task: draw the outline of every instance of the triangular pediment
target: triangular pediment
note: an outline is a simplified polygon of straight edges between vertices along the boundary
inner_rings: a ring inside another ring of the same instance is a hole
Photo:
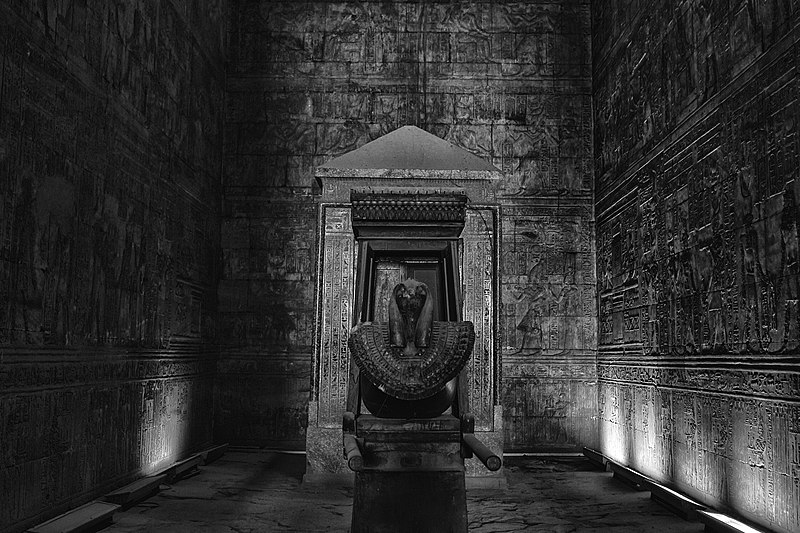
[[[453,171],[467,171],[498,172],[497,168],[483,159],[449,142],[415,126],[404,126],[366,144],[359,148],[325,163],[319,169],[381,169],[390,170],[395,169]]]

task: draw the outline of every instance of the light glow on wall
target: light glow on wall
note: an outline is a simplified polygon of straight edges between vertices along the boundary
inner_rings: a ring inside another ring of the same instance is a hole
[[[601,387],[605,389],[600,397],[601,420],[599,425],[600,431],[600,448],[607,457],[621,464],[630,465],[630,453],[626,429],[619,422],[622,418],[622,407],[619,397],[619,388],[612,384],[602,384]]]
[[[166,381],[161,383],[154,384],[142,392],[142,416],[140,421],[142,436],[139,461],[142,474],[148,475],[159,472],[165,467],[174,463],[182,458],[192,449],[195,420],[192,416],[198,386],[187,381]]]

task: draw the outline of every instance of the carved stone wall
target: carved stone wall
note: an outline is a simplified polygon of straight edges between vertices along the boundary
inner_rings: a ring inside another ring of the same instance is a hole
[[[725,507],[779,532],[800,530],[800,399],[798,293],[800,288],[798,147],[797,58],[800,49],[797,6],[789,2],[769,0],[762,2],[599,2],[594,5],[594,75],[597,239],[599,310],[599,395],[601,447],[605,453],[716,506]]]
[[[316,195],[313,168],[402,126],[413,124],[489,160],[506,174],[498,192],[503,205],[546,219],[550,240],[540,248],[554,270],[548,280],[553,293],[560,296],[564,279],[564,239],[592,232],[591,80],[589,2],[433,2],[397,1],[305,2],[243,0],[233,3],[227,88],[225,212],[223,243],[226,273],[220,294],[227,307],[222,326],[231,332],[234,324],[261,320],[248,309],[281,303],[298,324],[313,321],[313,297],[299,297],[314,291],[313,268],[271,270],[242,257],[257,253],[268,262],[281,262],[297,250],[303,266],[313,264],[315,214],[308,213]],[[524,377],[504,384],[506,427],[514,427],[510,418],[525,413],[546,418],[559,437],[541,440],[536,432],[506,435],[516,449],[569,448],[592,443],[582,438],[593,434],[594,418],[583,413],[596,411],[593,369],[595,314],[581,315],[589,332],[585,345],[557,333],[546,349],[523,348],[521,335],[509,336],[502,354],[518,354],[495,377],[520,369],[520,377],[554,356],[567,370],[557,378],[542,380],[535,391],[522,385]],[[248,350],[234,350],[242,361],[269,366],[275,358],[276,377],[287,358],[295,363],[285,381],[293,383],[297,372],[310,372],[312,334],[309,329],[286,325],[289,342],[253,342],[247,333]],[[280,404],[270,404],[289,417],[283,423],[291,427],[303,427],[308,390],[293,388],[281,396],[258,376],[253,376],[254,387]],[[521,261],[532,260],[535,237],[532,229],[513,224],[510,213],[499,221],[508,232],[501,246],[513,243]],[[575,290],[590,290],[594,268],[593,249],[582,252],[572,243],[575,274]],[[255,239],[253,220],[270,228],[288,224],[291,248]],[[578,323],[564,304],[547,309],[548,324],[562,333]],[[533,266],[515,262],[512,271],[500,273],[503,298]],[[256,292],[251,283],[266,276],[265,271],[273,272],[270,291]],[[524,312],[518,317],[501,315],[496,326],[514,331]],[[559,401],[571,405],[556,417],[550,407]],[[239,389],[222,392],[235,404]],[[577,208],[583,215],[565,214]]]
[[[214,359],[200,347],[203,336],[214,331],[223,100],[222,42],[224,33],[220,2],[135,1],[121,2],[89,1],[29,2],[0,2],[0,437],[0,532],[16,532],[169,464],[210,443]]]
[[[227,187],[222,228],[223,272],[219,287],[220,322],[218,339],[221,345],[215,418],[215,433],[220,440],[246,445],[302,449],[304,445],[311,368],[310,357],[313,342],[315,285],[313,281],[317,209],[310,194],[306,195],[307,203],[282,201],[270,197],[269,188],[250,192]],[[235,164],[228,161],[225,172],[230,173]]]
[[[555,451],[596,444],[597,391],[596,386],[596,288],[594,270],[594,242],[592,212],[589,206],[572,207],[516,205],[505,209],[501,266],[503,307],[500,336],[503,348],[505,394],[506,418],[513,427],[508,430],[511,449],[525,449],[534,441],[538,449]]]

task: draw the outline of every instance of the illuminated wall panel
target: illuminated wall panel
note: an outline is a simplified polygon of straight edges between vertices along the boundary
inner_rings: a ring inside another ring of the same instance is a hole
[[[775,0],[753,3],[735,0],[728,2],[593,2],[593,28],[597,252],[599,307],[599,390],[601,447],[604,453],[715,506],[724,507],[780,532],[800,530],[800,461],[797,444],[800,433],[800,331],[798,303],[800,285],[798,143],[797,59],[800,40],[797,6]]]

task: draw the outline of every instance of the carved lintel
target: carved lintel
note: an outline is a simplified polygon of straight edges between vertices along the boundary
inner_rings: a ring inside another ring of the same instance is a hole
[[[353,221],[362,221],[457,222],[464,223],[466,210],[467,198],[463,193],[447,194],[432,194],[425,191],[418,191],[406,193],[363,193],[354,191],[350,194],[353,208]]]
[[[444,191],[420,189],[409,189],[405,191],[395,189],[391,191],[351,191],[350,198],[353,211],[353,229],[358,238],[390,238],[399,236],[404,237],[412,234],[417,237],[423,236],[456,238],[464,228],[468,198],[463,191]]]

